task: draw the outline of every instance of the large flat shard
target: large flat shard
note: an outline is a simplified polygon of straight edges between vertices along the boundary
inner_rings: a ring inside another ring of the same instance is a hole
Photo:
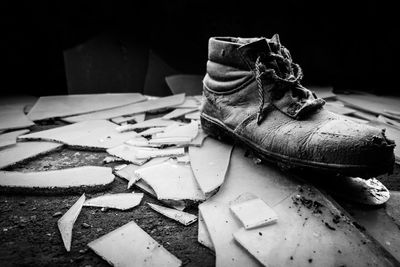
[[[90,120],[109,119],[115,118],[120,116],[129,115],[161,109],[170,107],[178,105],[183,103],[185,99],[185,94],[180,94],[171,96],[159,98],[137,103],[126,105],[126,106],[109,109],[92,113],[64,118],[65,121],[72,122],[77,122]]]
[[[80,167],[58,170],[35,172],[20,172],[0,171],[0,189],[9,192],[13,191],[24,192],[33,192],[56,193],[65,192],[63,193],[90,190],[95,190],[104,189],[112,183],[114,179],[111,168],[105,167],[86,166],[84,167]]]
[[[133,221],[89,243],[88,246],[97,254],[110,264],[117,267],[122,266],[126,267],[133,266],[174,267],[181,266],[182,262],[153,239],[134,222]]]
[[[105,120],[92,120],[55,128],[48,130],[33,133],[21,136],[19,136],[19,140],[37,140],[53,141],[65,144],[71,147],[96,150],[105,150],[109,148],[117,146],[136,136],[135,132],[125,133],[120,133],[115,129],[117,125]]]
[[[41,120],[50,118],[70,116],[75,115],[96,111],[118,107],[146,100],[146,99],[142,94],[136,93],[128,93],[124,94],[88,94],[66,95],[48,96],[40,97],[28,114],[28,116],[32,121]]]
[[[55,151],[62,148],[63,146],[62,144],[51,142],[40,142],[33,141],[31,142],[18,142],[12,146],[4,147],[0,152],[0,168],[4,168],[15,164],[20,163],[33,158]]]

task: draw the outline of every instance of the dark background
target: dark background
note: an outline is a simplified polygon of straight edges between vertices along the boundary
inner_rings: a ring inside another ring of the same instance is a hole
[[[204,74],[207,55],[207,41],[210,36],[270,37],[275,33],[279,33],[282,43],[290,50],[295,62],[302,66],[305,74],[304,85],[333,85],[335,89],[355,89],[369,91],[379,94],[399,94],[397,77],[398,53],[396,8],[382,1],[364,1],[357,3],[332,1],[234,1],[165,1],[145,2],[145,3],[109,1],[53,1],[49,2],[31,1],[2,1],[1,6],[1,93],[25,93],[37,95],[64,94],[70,92],[124,92],[135,91],[163,95],[168,93],[162,77],[175,73]]]

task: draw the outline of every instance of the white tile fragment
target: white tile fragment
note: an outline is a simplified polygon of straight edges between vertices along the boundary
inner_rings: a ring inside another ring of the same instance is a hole
[[[133,120],[137,123],[141,122],[145,120],[146,113],[139,113],[137,114],[125,116],[122,116],[114,118],[111,119],[111,121],[117,124],[120,124],[132,121]]]
[[[0,149],[9,146],[14,145],[16,144],[16,140],[18,136],[28,133],[31,130],[25,129],[24,130],[14,131],[2,134],[0,134]]]
[[[185,119],[196,120],[200,120],[200,111],[196,111],[196,112],[189,113],[185,115]]]
[[[183,155],[185,156],[180,156],[176,158],[177,160],[177,162],[182,163],[186,163],[184,164],[190,163],[190,158],[188,154]]]
[[[131,192],[133,193],[124,193],[108,194],[90,199],[85,201],[84,206],[97,207],[102,207],[115,209],[122,210],[126,210],[130,209],[139,205],[143,197],[143,193],[135,193]]]
[[[194,215],[189,213],[170,208],[165,207],[158,205],[150,203],[147,203],[152,209],[156,211],[169,218],[179,222],[184,225],[187,226],[197,221],[197,216]]]
[[[104,187],[113,182],[114,178],[111,168],[107,167],[87,166],[82,167],[78,167],[66,169],[46,171],[36,172],[22,172],[0,171],[0,187],[11,189],[32,190],[45,190],[49,191],[64,190],[85,187]]]
[[[115,118],[120,116],[129,115],[150,111],[173,106],[183,103],[185,98],[183,93],[179,95],[176,95],[154,99],[137,103],[127,105],[115,108],[85,114],[81,115],[64,118],[63,120],[70,122],[78,122],[92,120],[106,119],[110,119]]]
[[[184,149],[185,148],[174,148],[156,149],[152,149],[138,148],[136,154],[136,158],[139,159],[146,160],[151,158],[162,157],[166,157],[181,156],[185,154]]]
[[[20,140],[42,140],[60,142],[72,147],[102,150],[116,146],[136,136],[136,132],[120,133],[115,130],[116,124],[105,120],[92,120],[90,121],[85,121],[69,125],[33,133],[17,137]]]
[[[275,211],[262,200],[254,196],[254,198],[249,199],[237,202],[231,205],[230,209],[241,222],[245,229],[250,229],[267,225],[275,223],[277,221],[278,217]]]
[[[75,222],[81,211],[83,204],[85,201],[85,194],[83,194],[73,206],[59,219],[57,223],[63,242],[66,249],[69,253],[71,247],[72,235],[72,230]]]
[[[166,114],[161,118],[166,120],[178,118],[184,116],[185,114],[193,112],[197,110],[197,108],[178,108]]]
[[[106,150],[108,154],[118,157],[134,164],[141,165],[145,163],[148,160],[144,158],[140,159],[136,156],[140,148],[138,147],[137,147],[124,144],[117,146]],[[143,150],[148,148],[141,148]]]
[[[195,177],[202,191],[208,196],[222,185],[225,179],[225,175],[229,165],[232,148],[234,146],[223,143],[212,138],[206,138],[202,147],[189,147],[189,151],[190,163]]]
[[[137,170],[135,174],[145,181],[155,192],[159,200],[185,200],[200,201],[206,199],[203,193],[199,188],[191,170],[190,166],[176,163],[170,160],[166,162]]]
[[[114,266],[132,266],[172,267],[181,266],[182,262],[153,239],[134,222],[133,221],[89,243],[88,246],[97,254],[104,259],[110,264]]]
[[[0,168],[2,168],[13,165],[19,162],[52,152],[62,148],[64,146],[58,143],[41,141],[31,141],[29,142],[18,142],[14,145],[5,147],[1,150],[0,157]]]
[[[142,122],[133,124],[129,124],[123,125],[116,127],[117,132],[122,132],[133,131],[139,129],[143,129],[155,127],[166,127],[175,124],[179,124],[175,121],[171,120],[166,120],[159,118],[153,118],[155,119],[146,120]]]

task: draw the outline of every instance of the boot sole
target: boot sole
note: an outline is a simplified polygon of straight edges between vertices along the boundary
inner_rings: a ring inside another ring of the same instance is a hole
[[[242,146],[249,149],[257,155],[263,160],[276,164],[280,167],[289,169],[298,168],[314,170],[314,171],[328,173],[334,175],[353,176],[367,178],[388,172],[390,167],[386,166],[382,166],[356,165],[335,164],[303,160],[286,156],[268,151],[259,147],[257,144],[241,136],[237,135],[234,131],[227,127],[220,121],[205,114],[201,113],[200,119],[203,130],[208,134],[215,138],[228,143],[237,143]]]

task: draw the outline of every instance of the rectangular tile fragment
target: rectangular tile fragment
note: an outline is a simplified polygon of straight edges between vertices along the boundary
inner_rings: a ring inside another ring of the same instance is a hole
[[[231,204],[230,209],[241,222],[245,229],[250,229],[274,223],[277,221],[278,217],[275,211],[263,201],[256,196],[253,196],[249,199],[244,199],[238,202]]]
[[[135,193],[131,192],[133,193],[125,193],[105,194],[105,195],[89,199],[85,201],[84,206],[95,207],[102,207],[121,210],[126,210],[130,209],[139,205],[143,197],[143,193]]]
[[[17,139],[22,140],[38,140],[53,141],[63,143],[71,147],[98,150],[105,150],[108,148],[115,147],[136,136],[135,132],[124,133],[120,133],[115,130],[117,125],[105,120],[94,120],[90,121],[86,121],[69,125],[29,134],[21,136]]]
[[[89,120],[110,119],[121,116],[134,114],[151,111],[174,106],[178,105],[184,102],[185,97],[184,94],[180,94],[171,96],[159,98],[137,103],[131,104],[125,106],[96,112],[82,115],[75,116],[64,118],[65,121],[72,122],[77,122]]]
[[[197,216],[196,216],[192,214],[174,209],[169,208],[158,205],[151,203],[147,203],[152,209],[171,219],[172,219],[186,226],[187,226],[197,221]]]
[[[83,194],[71,208],[59,219],[57,223],[63,242],[66,249],[69,252],[71,248],[72,234],[73,227],[75,222],[81,211],[83,205],[85,201],[85,194]]]
[[[133,221],[89,243],[88,246],[97,254],[113,266],[137,266],[170,267],[181,266],[182,262],[153,239],[134,222]]]

